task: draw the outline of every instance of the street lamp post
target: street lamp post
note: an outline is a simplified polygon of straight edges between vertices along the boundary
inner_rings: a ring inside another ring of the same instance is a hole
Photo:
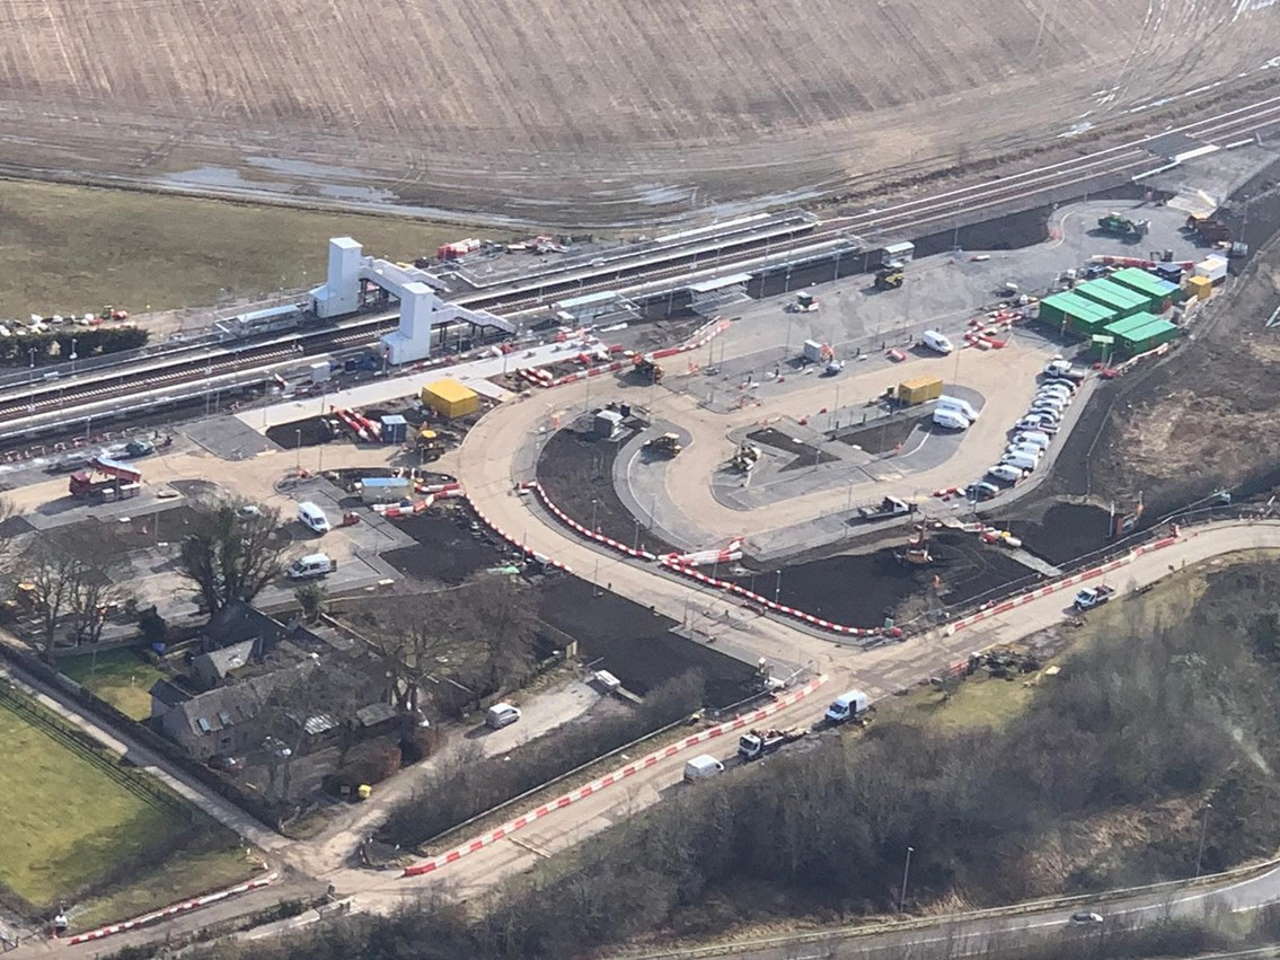
[[[301,457],[301,452],[302,446],[301,441],[302,429],[298,427],[295,431],[296,437],[296,442],[297,460],[296,465],[298,470],[300,471]]]
[[[34,373],[35,367],[35,355],[38,349],[34,347],[29,349],[30,369],[29,380],[30,394],[29,413],[34,413],[35,403],[35,377]]]
[[[1195,877],[1198,878],[1201,873],[1202,861],[1207,831],[1207,826],[1212,805],[1211,803],[1206,802],[1202,812],[1202,827],[1198,847],[1195,870]]]
[[[77,358],[76,347],[76,338],[72,337],[70,341],[70,354],[69,358],[71,363],[71,373],[73,377],[75,373],[75,363]]]
[[[591,529],[593,533],[597,531],[597,516],[598,498],[592,498],[592,520]]]
[[[903,876],[898,905],[898,913],[901,914],[904,908],[909,876],[910,861],[915,848],[907,845],[904,866]]]
[[[777,572],[777,577],[775,591],[775,603],[780,603],[780,596],[782,577],[782,569],[780,568]]]

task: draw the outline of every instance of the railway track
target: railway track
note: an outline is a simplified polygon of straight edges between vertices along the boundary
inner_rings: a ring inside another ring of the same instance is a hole
[[[1164,137],[1179,134],[1208,145],[1223,146],[1280,123],[1280,97],[1274,97],[1134,141],[1069,160],[924,197],[808,225],[799,225],[784,238],[754,238],[739,231],[713,255],[677,251],[654,262],[620,263],[590,281],[580,278],[531,280],[526,287],[503,293],[477,291],[455,298],[460,305],[509,315],[535,308],[562,293],[586,294],[676,278],[712,264],[729,269],[762,253],[781,256],[847,236],[878,236],[937,227],[939,222],[1007,204],[1037,205],[1056,193],[1102,177],[1131,176],[1160,166],[1160,158],[1145,146]],[[15,387],[0,393],[0,425],[128,395],[227,374],[259,372],[292,356],[300,358],[368,344],[371,332],[389,326],[386,316],[352,320],[339,330],[305,332],[211,357],[174,357],[172,364],[154,363],[148,371],[109,373],[79,386],[75,380],[33,383],[28,391]]]

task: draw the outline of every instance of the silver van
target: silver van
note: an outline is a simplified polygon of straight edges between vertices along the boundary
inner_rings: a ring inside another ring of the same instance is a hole
[[[1002,463],[992,467],[987,470],[986,475],[995,479],[1008,483],[1015,483],[1023,478],[1024,474],[1023,470],[1007,463]]]
[[[1008,453],[1002,459],[1002,463],[1009,465],[1023,471],[1029,472],[1034,470],[1038,463],[1038,457],[1022,453]]]
[[[1045,433],[1037,431],[1026,431],[1017,433],[1012,442],[1016,445],[1029,445],[1034,446],[1043,451],[1051,445],[1051,438]]]
[[[1044,451],[1040,447],[1030,444],[1011,443],[1006,447],[1005,456],[1007,457],[1013,455],[1025,455],[1033,458],[1038,462]]]

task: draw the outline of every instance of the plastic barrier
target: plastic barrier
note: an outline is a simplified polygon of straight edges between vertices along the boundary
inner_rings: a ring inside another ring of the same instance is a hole
[[[854,627],[833,622],[785,605],[752,592],[738,584],[710,577],[691,567],[674,562],[666,556],[658,561],[668,569],[708,586],[728,592],[771,611],[781,613],[815,627],[843,635],[863,637],[881,635],[899,636],[902,631],[893,629],[886,631],[879,628]]]
[[[264,876],[212,893],[173,904],[156,911],[128,920],[94,929],[68,938],[65,942],[69,945],[75,945],[100,939],[182,913],[212,904],[236,895],[267,886],[278,879],[278,874],[273,872]]]
[[[587,528],[569,516],[550,500],[540,483],[535,480],[521,484],[521,489],[534,491],[543,506],[559,520],[578,534],[633,558],[648,561],[655,559],[655,555],[647,551],[634,548]]]
[[[465,499],[479,520],[483,524],[508,543],[520,549],[525,555],[533,558],[544,565],[553,567],[568,572],[572,572],[568,566],[529,549],[526,545],[509,534],[487,518],[470,497],[463,493],[458,494]]]
[[[757,723],[798,702],[817,690],[826,680],[826,676],[819,676],[793,691],[777,696],[772,704],[690,736],[613,771],[602,777],[546,803],[452,850],[405,869],[402,878],[419,876],[433,872],[470,854],[480,850],[518,831],[557,810],[589,797],[690,747],[701,744]]]

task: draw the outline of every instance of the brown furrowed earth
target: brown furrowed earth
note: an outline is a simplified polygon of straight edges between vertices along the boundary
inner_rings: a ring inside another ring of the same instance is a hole
[[[312,202],[392,203],[553,222],[611,223],[659,218],[766,194],[776,202],[829,193],[886,168],[926,170],[1057,137],[1068,130],[1151,117],[1129,109],[1224,77],[1244,86],[1276,51],[1280,7],[1249,0],[1157,0],[1139,5],[1100,0],[904,0],[876,3],[841,0],[653,0],[577,0],[440,4],[314,0],[0,0],[0,169],[56,177],[84,176]]]

